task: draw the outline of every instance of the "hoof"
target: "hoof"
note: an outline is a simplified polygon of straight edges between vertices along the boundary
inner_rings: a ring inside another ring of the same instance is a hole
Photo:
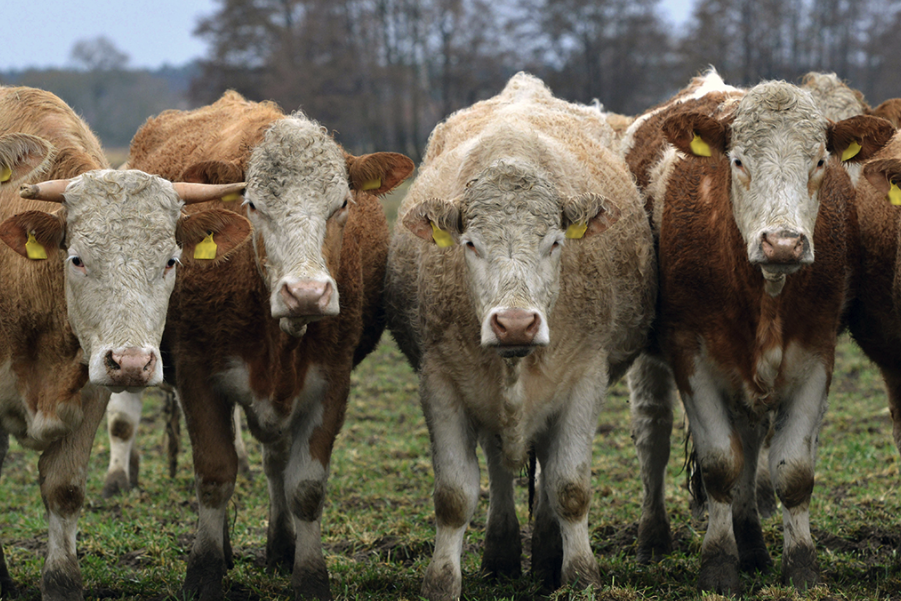
[[[755,520],[733,521],[733,526],[737,547],[739,551],[740,569],[744,572],[750,572],[759,571],[765,573],[769,572],[773,564],[772,560],[769,555],[759,522]]]
[[[638,531],[637,542],[638,547],[637,560],[641,565],[659,561],[665,556],[672,552],[672,536],[669,524],[666,520],[655,519],[640,522]]]
[[[793,586],[797,589],[804,590],[816,586],[819,581],[819,569],[815,549],[807,546],[798,546],[783,555],[782,576],[783,584]]]
[[[109,499],[124,493],[131,489],[131,484],[123,469],[108,473],[102,489],[102,498]]]
[[[332,598],[330,590],[328,571],[322,558],[317,564],[301,567],[295,567],[292,579],[292,586],[294,590],[296,600],[305,600],[330,601]]]
[[[72,562],[66,562],[67,569],[45,570],[41,582],[42,601],[83,601],[81,573],[73,558]]]
[[[433,561],[428,568],[421,589],[421,596],[430,601],[455,601],[461,597],[462,587],[462,575],[455,572],[453,565],[449,563],[445,563],[439,566]]]
[[[574,589],[581,590],[591,586],[597,589],[601,589],[601,583],[600,574],[597,562],[593,556],[581,556],[574,559],[562,568],[562,576],[563,584],[571,585]]]
[[[491,578],[505,577],[518,578],[522,575],[521,559],[522,553],[522,546],[518,523],[514,520],[502,527],[486,533],[485,546],[481,569],[482,573]]]
[[[189,558],[187,571],[184,584],[182,588],[182,595],[187,598],[197,599],[201,601],[219,601],[223,599],[222,584],[226,571],[225,558],[211,552],[200,554],[192,552]]]
[[[701,591],[709,591],[726,596],[739,594],[740,590],[739,569],[739,561],[737,557],[725,553],[711,554],[707,557],[702,559],[698,586]]]

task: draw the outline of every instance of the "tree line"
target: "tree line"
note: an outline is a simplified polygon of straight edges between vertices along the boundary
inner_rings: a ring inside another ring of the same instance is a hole
[[[497,93],[511,75],[522,69],[540,76],[561,98],[584,103],[599,101],[607,111],[636,115],[669,96],[711,64],[733,85],[752,85],[765,78],[798,82],[807,71],[835,72],[874,105],[901,92],[901,0],[696,0],[689,20],[678,29],[664,19],[659,0],[219,0],[215,11],[198,22],[195,33],[209,45],[206,57],[191,67],[188,88],[152,92],[145,97],[172,104],[159,109],[196,106],[214,101],[227,89],[235,89],[251,100],[272,99],[287,111],[301,109],[334,131],[337,139],[351,151],[394,150],[418,159],[435,124],[455,110]],[[93,123],[92,112],[102,119],[118,109],[103,82],[112,74],[130,72],[104,66],[79,72],[84,79],[93,74],[98,80],[85,83],[82,112],[106,142],[110,135]],[[80,60],[101,62],[110,53],[82,51]]]

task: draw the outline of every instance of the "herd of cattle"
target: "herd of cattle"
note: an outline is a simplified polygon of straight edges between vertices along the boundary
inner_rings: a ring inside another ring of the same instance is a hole
[[[396,152],[351,156],[315,120],[228,92],[213,105],[190,111],[168,111],[148,120],[133,139],[126,169],[110,170],[96,138],[68,106],[47,91],[0,86],[0,313],[0,466],[11,435],[39,453],[40,488],[50,524],[41,584],[43,599],[82,599],[75,535],[92,441],[109,402],[114,454],[107,491],[128,486],[138,469],[128,457],[140,414],[139,390],[166,383],[176,389],[192,443],[199,520],[182,591],[200,599],[219,599],[232,556],[226,512],[240,464],[234,410],[242,407],[252,435],[261,442],[270,501],[266,563],[290,567],[297,598],[331,599],[320,529],[332,448],[344,418],[352,369],[374,349],[386,325],[420,378],[420,396],[432,443],[437,543],[421,589],[428,600],[460,599],[463,536],[479,500],[478,444],[485,451],[491,491],[482,568],[491,575],[520,575],[522,549],[513,493],[514,476],[532,455],[539,465],[530,568],[548,588],[602,583],[589,540],[591,448],[607,386],[627,374],[644,495],[638,533],[638,561],[656,560],[673,547],[663,491],[677,390],[686,411],[706,494],[709,522],[701,550],[699,588],[724,593],[739,592],[739,570],[765,569],[772,563],[762,535],[754,483],[765,473],[783,505],[783,580],[803,589],[818,582],[818,564],[809,522],[818,430],[826,405],[837,335],[847,328],[885,376],[897,445],[901,444],[901,271],[898,214],[891,204],[901,204],[901,99],[872,108],[833,75],[810,74],[801,86],[769,81],[743,90],[725,84],[713,69],[666,102],[633,119],[557,99],[538,78],[517,73],[499,95],[452,114],[432,132],[424,159],[400,209],[393,237],[378,199],[412,175],[414,162]],[[15,590],[0,549],[0,597]]]

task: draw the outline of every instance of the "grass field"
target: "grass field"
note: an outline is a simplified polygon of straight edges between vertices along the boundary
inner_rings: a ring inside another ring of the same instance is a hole
[[[432,550],[435,520],[430,495],[432,476],[427,431],[418,405],[416,379],[387,335],[379,349],[355,371],[346,424],[336,445],[323,528],[333,594],[340,599],[418,599],[419,585]],[[891,428],[879,375],[851,342],[843,339],[821,440],[812,522],[824,584],[803,596],[780,586],[781,517],[765,519],[764,532],[777,566],[773,573],[745,575],[743,584],[747,599],[901,599],[901,563],[895,552],[899,542],[898,455],[891,441]],[[80,523],[78,548],[87,598],[174,599],[181,584],[196,518],[189,450],[182,453],[176,479],[168,479],[159,395],[149,391],[139,440],[142,456],[141,487],[116,500],[103,501],[100,492],[108,455],[105,431],[95,441],[88,486],[88,497]],[[640,566],[633,560],[641,494],[636,456],[631,443],[626,389],[621,383],[611,390],[599,422],[594,454],[591,537],[605,585],[594,597],[613,600],[700,598],[695,588],[697,557],[706,522],[691,517],[682,466],[683,439],[680,427],[673,431],[668,500],[677,551],[658,565]],[[25,599],[38,599],[41,561],[48,536],[37,484],[37,455],[13,443],[3,471],[0,504],[0,529],[8,563]],[[290,575],[265,571],[266,488],[260,465],[258,445],[247,439],[254,467],[249,477],[240,476],[230,511],[236,565],[226,579],[228,599],[290,599]],[[485,583],[478,573],[488,497],[484,497],[468,533],[464,553],[464,596],[469,599],[528,599],[538,597],[537,585],[527,576],[515,582]],[[524,478],[520,480],[516,495],[526,549],[529,535]],[[556,598],[593,598],[588,594],[562,592]]]

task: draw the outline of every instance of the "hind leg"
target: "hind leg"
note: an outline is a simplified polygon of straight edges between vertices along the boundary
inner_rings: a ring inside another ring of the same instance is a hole
[[[519,525],[515,510],[514,493],[514,475],[503,466],[499,439],[495,435],[483,434],[481,440],[487,459],[489,477],[490,497],[482,570],[492,576],[506,576],[516,578],[521,575],[521,543]]]
[[[134,445],[141,417],[142,403],[142,393],[121,392],[112,394],[107,408],[107,421],[110,449],[110,461],[102,493],[103,498],[110,498],[137,486],[138,480],[139,458]]]
[[[0,546],[0,598],[12,598],[16,593],[16,589],[8,571],[3,553],[2,546]],[[3,463],[9,447],[9,434],[0,428],[0,471],[2,471]]]

